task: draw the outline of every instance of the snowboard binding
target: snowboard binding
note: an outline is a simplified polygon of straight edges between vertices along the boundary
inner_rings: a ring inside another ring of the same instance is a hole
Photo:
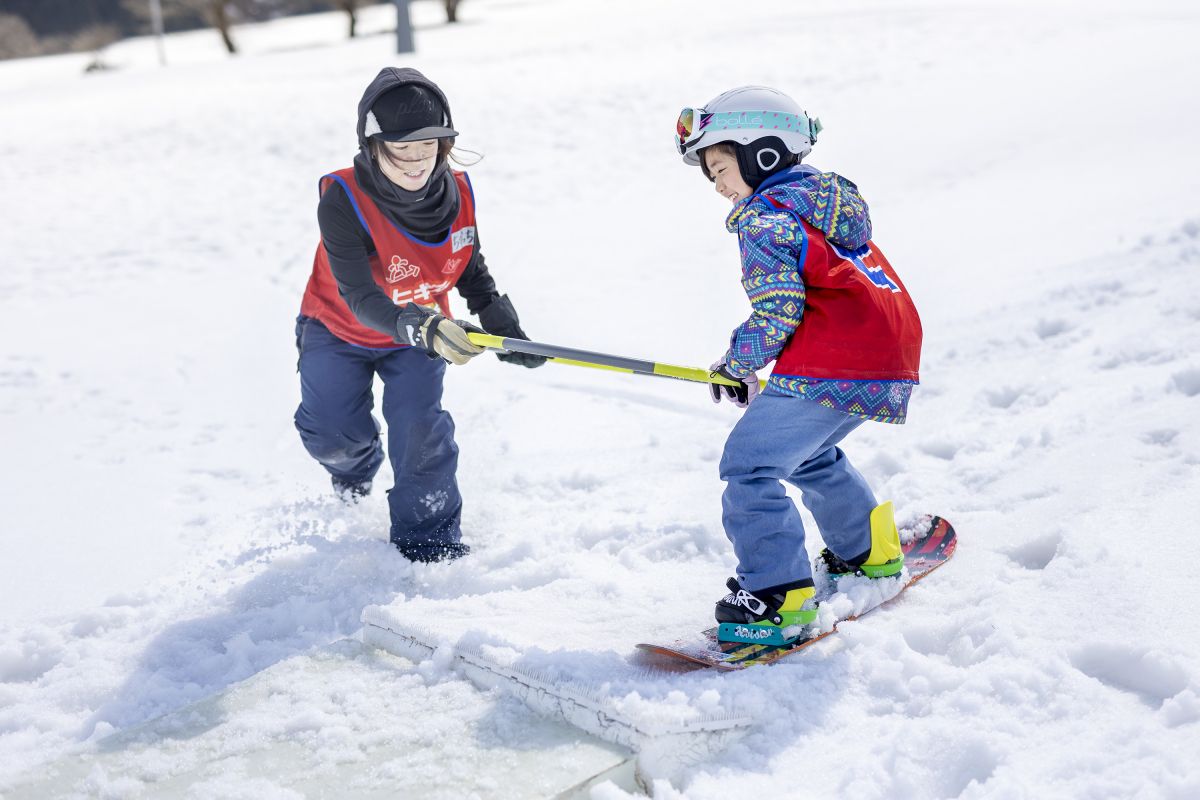
[[[719,641],[768,645],[787,645],[798,639],[804,632],[805,626],[817,620],[817,606],[813,581],[809,579],[754,592],[744,589],[736,578],[731,578],[726,582],[730,593],[716,604],[716,617]]]

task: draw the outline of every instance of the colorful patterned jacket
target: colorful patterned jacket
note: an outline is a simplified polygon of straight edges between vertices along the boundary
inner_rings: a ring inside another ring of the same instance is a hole
[[[727,229],[738,234],[742,260],[742,282],[754,311],[732,334],[726,362],[733,373],[744,376],[777,359],[776,371],[768,381],[768,391],[803,397],[856,416],[886,422],[904,422],[910,392],[917,379],[921,331],[915,307],[885,259],[870,242],[871,227],[867,206],[853,183],[839,176],[802,165],[770,178],[753,195],[735,206],[727,220]],[[819,306],[802,339],[797,333],[808,302]],[[807,265],[813,285],[807,289],[803,276]],[[839,314],[847,315],[844,329]]]

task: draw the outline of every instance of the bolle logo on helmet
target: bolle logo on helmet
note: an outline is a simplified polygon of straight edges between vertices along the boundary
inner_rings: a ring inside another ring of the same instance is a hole
[[[704,116],[701,126],[705,131],[739,130],[752,130],[757,129],[778,132],[789,132],[810,135],[812,124],[802,110],[797,114],[778,111],[733,111],[731,112],[713,112]]]
[[[706,116],[703,127],[714,129],[737,128],[760,128],[765,126],[765,112],[759,111],[740,111],[736,112],[714,112]]]

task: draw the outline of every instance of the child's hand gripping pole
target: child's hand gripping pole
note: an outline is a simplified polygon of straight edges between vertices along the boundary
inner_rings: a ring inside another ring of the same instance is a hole
[[[520,339],[500,337],[488,334],[468,333],[472,343],[489,349],[523,353],[545,357],[555,363],[636,374],[665,377],[701,383],[734,386],[739,386],[738,382],[701,368],[678,366],[570,348]],[[765,386],[765,381],[760,381],[760,386]]]

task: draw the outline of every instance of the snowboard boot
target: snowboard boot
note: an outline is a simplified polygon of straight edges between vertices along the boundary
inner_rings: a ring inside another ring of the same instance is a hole
[[[447,562],[456,560],[470,554],[471,548],[467,544],[460,542],[448,542],[430,543],[392,540],[392,545],[397,548],[404,557],[410,561],[424,563]]]
[[[904,565],[904,558],[894,517],[893,503],[889,501],[873,509],[870,516],[871,540],[870,550],[848,561],[842,559],[827,548],[821,551],[820,556],[829,575],[835,579],[848,574],[864,575],[870,578],[892,577],[900,573]]]
[[[805,625],[814,622],[818,616],[813,581],[809,579],[753,592],[745,590],[735,577],[726,581],[730,593],[717,603],[715,615],[718,623],[718,640],[724,642],[739,642],[768,645],[786,645],[799,638]]]

